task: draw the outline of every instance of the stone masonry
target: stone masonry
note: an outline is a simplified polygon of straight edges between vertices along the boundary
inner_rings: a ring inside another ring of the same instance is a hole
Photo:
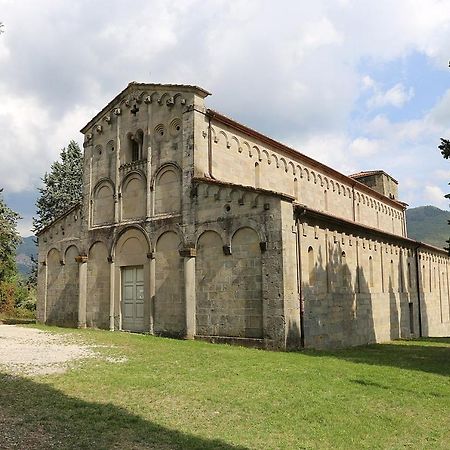
[[[363,344],[413,336],[449,336],[450,332],[449,258],[443,250],[407,238],[404,203],[398,200],[397,181],[381,170],[346,176],[270,138],[205,107],[207,91],[195,86],[130,83],[81,130],[84,135],[84,200],[39,232],[38,320],[44,323],[75,327],[94,327],[223,342],[238,342],[271,349],[325,348]]]

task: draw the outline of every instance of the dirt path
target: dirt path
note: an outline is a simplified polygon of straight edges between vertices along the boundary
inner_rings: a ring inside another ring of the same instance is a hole
[[[13,325],[0,325],[0,371],[12,374],[31,375],[40,375],[64,372],[73,361],[93,357],[97,355],[90,347],[72,342],[66,336],[50,334],[37,329],[21,327]]]

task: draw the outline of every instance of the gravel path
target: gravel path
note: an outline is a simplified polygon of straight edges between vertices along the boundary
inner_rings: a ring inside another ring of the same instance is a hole
[[[89,346],[73,343],[66,336],[60,335],[50,334],[37,329],[20,327],[12,325],[0,325],[0,370],[11,374],[32,375],[38,375],[60,373],[68,369],[69,364],[77,360],[99,356]]]

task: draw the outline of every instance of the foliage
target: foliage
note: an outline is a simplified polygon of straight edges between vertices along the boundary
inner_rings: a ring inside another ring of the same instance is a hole
[[[16,274],[0,282],[0,313],[15,317],[21,314],[21,311],[26,310],[34,315],[34,312],[36,308],[36,291],[34,287],[29,287],[26,281],[20,275]]]
[[[442,138],[441,137],[441,142],[439,146],[438,147],[441,152],[442,156],[446,159],[449,159],[450,157],[450,140],[449,140]]]
[[[74,205],[82,201],[82,182],[83,164],[82,153],[77,143],[72,140],[67,147],[62,149],[60,155],[60,159],[52,164],[50,172],[45,174],[42,179],[43,183],[43,187],[39,189],[40,195],[36,203],[37,210],[33,222],[34,231],[38,231],[48,225]]]
[[[38,262],[37,258],[33,255],[31,255],[31,270],[29,275],[27,279],[27,285],[30,287],[35,287],[37,286],[38,268]]]
[[[194,341],[173,340],[149,336],[93,330],[71,330],[40,326],[45,331],[53,330],[69,338],[71,343],[92,343],[101,357],[83,363],[68,373],[40,378],[38,383],[18,376],[1,379],[0,401],[5,416],[15,418],[15,426],[7,428],[24,442],[32,439],[38,429],[43,448],[85,448],[228,449],[314,449],[448,448],[450,427],[449,404],[450,339],[403,341],[336,351],[273,352]]]
[[[21,240],[16,228],[17,222],[20,217],[19,215],[8,207],[1,196],[2,189],[0,189],[0,282],[5,280],[14,275],[16,271],[16,265],[15,261],[16,249]]]
[[[450,157],[450,140],[445,139],[441,137],[441,142],[439,146],[438,147],[444,159],[449,159]],[[450,239],[446,240],[446,241],[449,245],[445,248],[448,252],[450,256]],[[444,197],[448,199],[450,199],[450,194],[446,194]],[[449,226],[450,225],[450,221],[448,221]]]

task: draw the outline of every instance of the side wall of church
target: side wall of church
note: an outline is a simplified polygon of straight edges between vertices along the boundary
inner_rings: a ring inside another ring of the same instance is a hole
[[[79,208],[74,208],[66,215],[55,222],[42,233],[38,239],[39,246],[38,261],[38,298],[36,314],[38,321],[57,325],[75,327],[78,322],[78,296],[79,292],[78,277],[78,264],[75,258],[79,256],[81,229],[81,212]]]
[[[324,348],[357,345],[419,336],[419,313],[421,313],[423,336],[442,336],[450,334],[448,279],[447,269],[450,261],[437,250],[419,251],[419,272],[417,277],[415,245],[411,243],[373,236],[368,232],[357,232],[341,227],[336,227],[312,220],[300,222],[299,229],[301,248],[301,266],[302,292],[305,308],[305,343],[307,347]]]
[[[207,117],[198,114],[196,135],[198,151],[195,156],[195,167],[198,175],[207,174],[219,180],[266,189],[294,196],[298,202],[321,211],[394,234],[405,236],[405,220],[402,207],[366,189],[359,183],[346,177],[338,177],[336,173],[323,167],[315,166],[306,158],[299,154],[297,158],[253,137],[214,120],[210,123]]]
[[[286,232],[284,222],[286,216],[292,221],[292,199],[283,200],[266,192],[216,184],[201,183],[196,186],[194,209],[196,220],[196,317],[197,335],[263,339],[267,348],[283,348],[287,345],[299,347],[299,323],[294,317],[287,322],[286,317],[298,313],[295,276],[295,255],[295,247],[284,241]],[[287,336],[287,324],[294,332]]]

